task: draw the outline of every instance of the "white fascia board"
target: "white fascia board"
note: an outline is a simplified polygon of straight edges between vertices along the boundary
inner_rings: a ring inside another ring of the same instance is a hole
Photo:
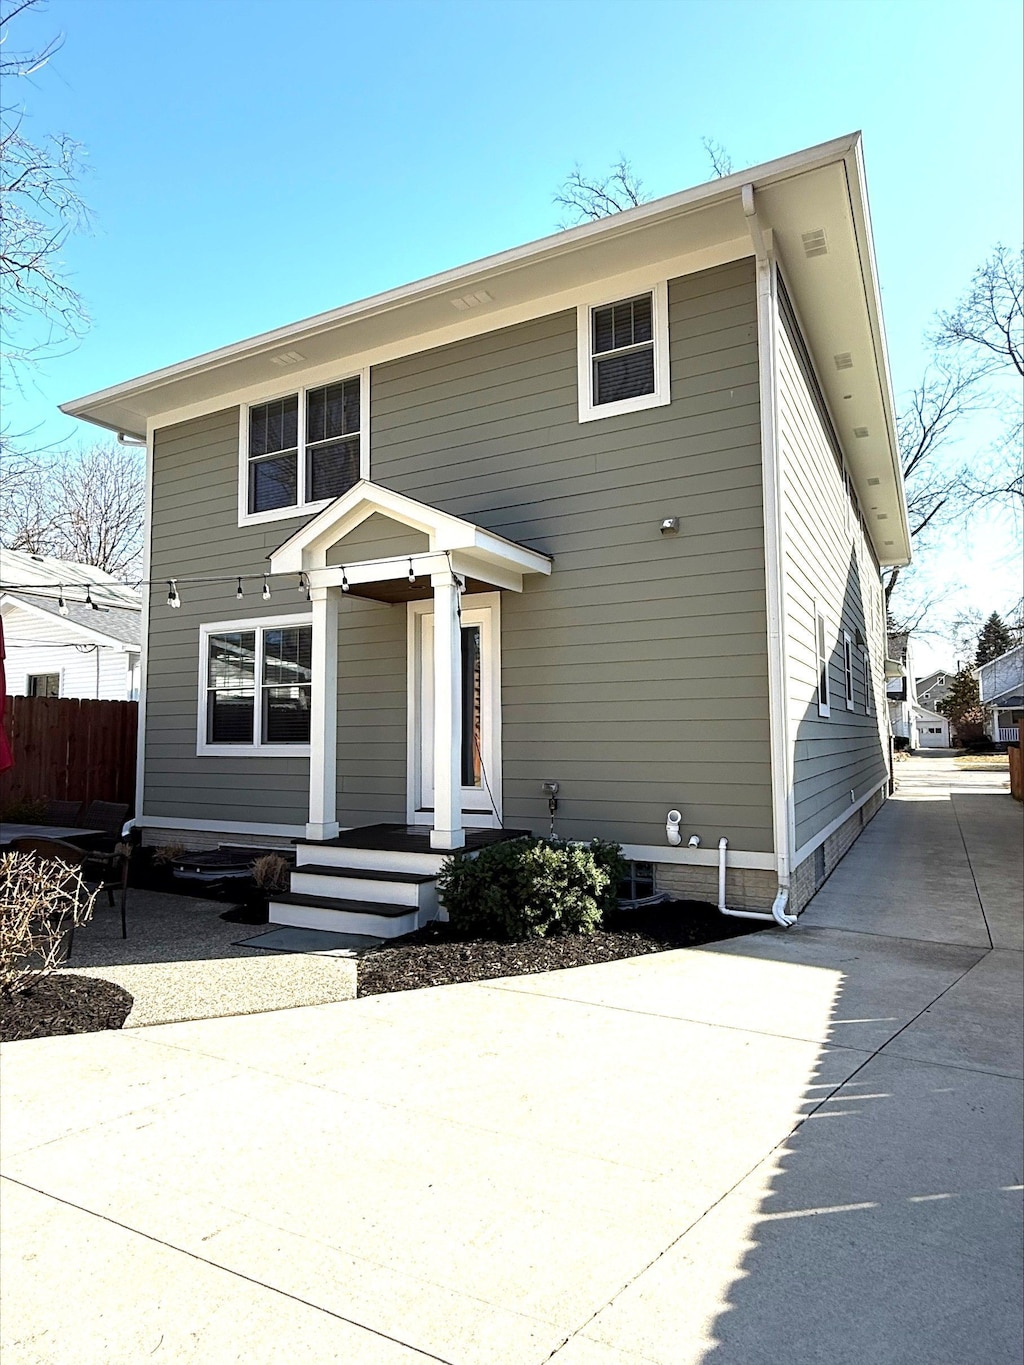
[[[425,278],[148,373],[59,405],[62,412],[116,430],[118,425],[91,411],[120,401],[130,411],[132,398],[198,373],[216,369],[235,360],[271,351],[286,343],[295,344],[339,326],[386,312],[410,302],[445,293],[458,284],[468,288],[472,283],[581,250],[590,243],[632,233],[648,224],[740,197],[743,186],[751,183],[757,189],[841,160],[859,145],[859,132],[664,197],[593,223],[584,224]],[[145,421],[140,417],[133,435],[145,435]],[[482,329],[487,330],[486,319],[481,319]]]

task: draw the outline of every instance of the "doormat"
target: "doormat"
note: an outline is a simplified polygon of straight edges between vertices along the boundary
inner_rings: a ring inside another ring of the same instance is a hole
[[[256,948],[270,951],[351,956],[380,942],[379,938],[368,936],[292,927],[281,927],[251,938],[239,941],[233,946]]]

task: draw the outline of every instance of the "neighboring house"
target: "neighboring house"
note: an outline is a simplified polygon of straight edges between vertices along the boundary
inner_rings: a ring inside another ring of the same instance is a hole
[[[885,688],[890,733],[896,738],[907,739],[907,747],[915,749],[921,746],[918,728],[919,708],[913,668],[912,645],[908,632],[891,632],[887,638],[887,657],[900,668],[899,676],[887,676]]]
[[[115,700],[138,700],[140,686],[141,628],[142,594],[98,568],[19,551],[0,549],[0,603],[7,649],[6,675],[8,695],[47,696]]]
[[[1018,645],[1009,651],[975,670],[979,683],[980,700],[988,711],[987,733],[998,743],[1018,742],[1024,710],[1024,645]]]
[[[191,843],[300,841],[292,891],[273,902],[273,920],[395,934],[434,914],[432,877],[447,851],[549,827],[549,800],[560,836],[615,839],[660,889],[715,900],[722,839],[729,901],[741,908],[802,907],[884,800],[888,782],[884,611],[878,565],[908,563],[910,550],[859,136],[850,136],[256,337],[65,404],[62,411],[148,442],[146,650],[138,808],[146,839]]]
[[[938,703],[944,700],[949,695],[950,689],[949,681],[953,674],[953,670],[938,670],[922,678],[916,679],[915,685],[916,697],[921,704],[929,708],[934,712]]]

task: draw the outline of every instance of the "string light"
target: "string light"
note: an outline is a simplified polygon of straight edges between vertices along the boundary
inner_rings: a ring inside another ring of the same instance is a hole
[[[300,572],[298,578],[297,591],[302,592],[307,590],[307,582],[305,573]]]
[[[100,610],[100,609],[91,597],[91,588],[87,585],[86,591],[85,604],[94,610]]]
[[[69,610],[63,596],[63,585],[60,585],[58,605],[58,614],[64,617],[68,616]]]
[[[350,585],[347,576],[346,570],[344,566],[342,566],[342,575],[341,588],[343,593],[348,593],[350,590]]]
[[[176,580],[172,579],[168,581],[168,587],[167,606],[173,609],[178,609],[181,605],[181,601],[176,584]]]
[[[242,600],[244,597],[242,578],[238,577],[237,581],[236,600]]]
[[[416,582],[416,575],[414,571],[412,558],[409,556],[409,565],[408,580],[411,584]]]
[[[268,575],[264,574],[263,578],[262,599],[265,601],[271,601],[271,592],[268,579]]]

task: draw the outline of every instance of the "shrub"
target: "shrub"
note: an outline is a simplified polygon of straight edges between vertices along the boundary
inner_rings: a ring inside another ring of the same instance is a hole
[[[444,863],[438,878],[438,891],[455,930],[469,935],[512,941],[569,933],[591,933],[598,927],[604,913],[616,907],[616,892],[625,867],[618,846],[598,841],[586,845],[550,839],[525,838],[489,845],[474,856],[458,853]]]
[[[41,824],[46,823],[47,803],[44,799],[20,798],[12,801],[3,806],[1,818],[6,823]]]
[[[289,883],[289,865],[286,859],[276,854],[266,854],[255,860],[251,867],[252,878],[256,887],[269,895],[287,890]]]
[[[54,970],[60,963],[64,938],[72,928],[90,919],[97,892],[89,891],[83,880],[81,867],[29,853],[6,853],[0,857],[0,991],[15,995]]]

